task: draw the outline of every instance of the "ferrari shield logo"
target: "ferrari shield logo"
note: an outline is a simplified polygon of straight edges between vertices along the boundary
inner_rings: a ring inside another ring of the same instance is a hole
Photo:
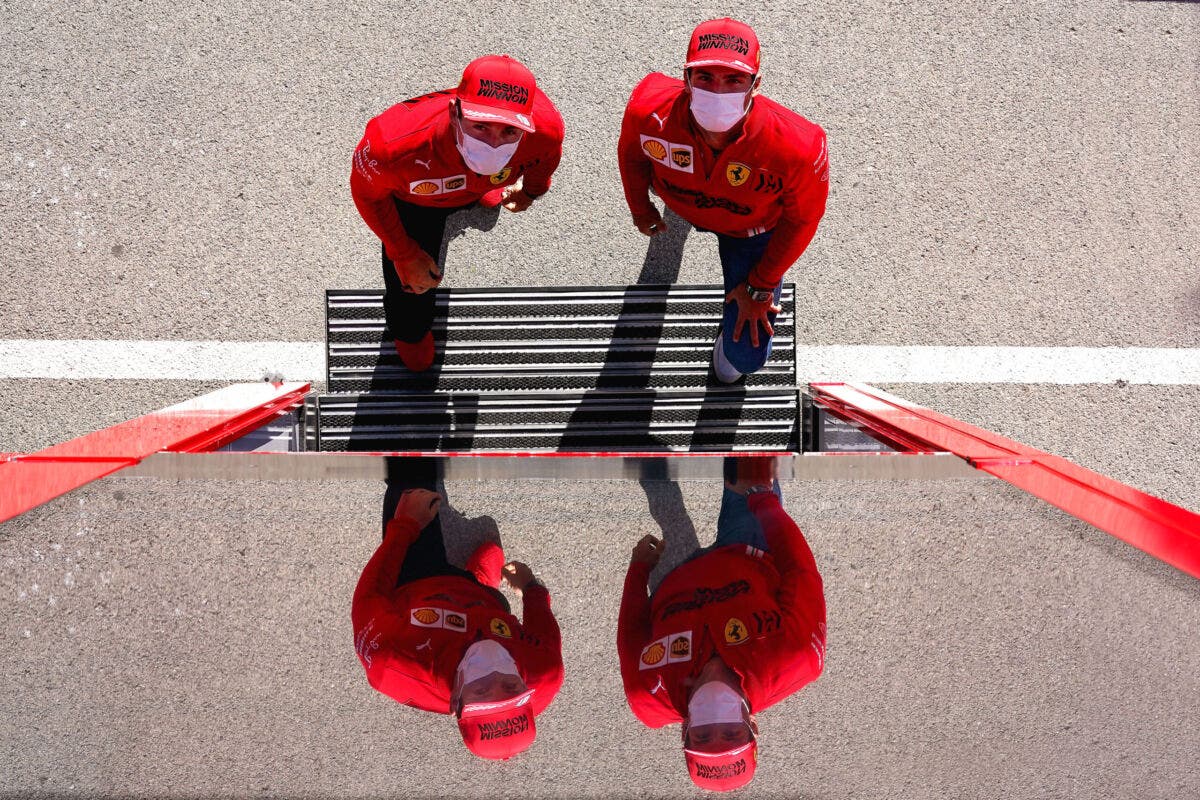
[[[745,641],[748,636],[748,632],[744,623],[739,618],[730,618],[727,622],[724,631],[724,636],[727,643],[735,645]]]
[[[489,177],[491,184],[495,185],[499,185],[505,182],[511,174],[511,167],[505,167],[499,172]]]
[[[747,165],[736,162],[731,162],[727,167],[725,172],[728,183],[733,187],[737,187],[742,185],[749,179],[751,171]]]
[[[489,624],[490,631],[495,635],[505,638],[511,638],[512,634],[510,628],[506,622],[499,618],[493,618]]]

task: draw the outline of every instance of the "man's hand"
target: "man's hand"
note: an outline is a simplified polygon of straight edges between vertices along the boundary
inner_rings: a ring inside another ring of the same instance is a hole
[[[406,261],[394,262],[403,289],[414,294],[422,294],[437,287],[441,282],[443,274],[434,261],[427,253],[419,250],[415,256]]]
[[[635,225],[641,233],[647,236],[655,236],[667,231],[668,227],[657,208],[653,208],[652,216],[635,219]]]
[[[535,199],[523,191],[523,187],[509,186],[504,189],[502,194],[501,205],[510,212],[518,213],[529,208]]]
[[[535,579],[533,572],[524,562],[512,561],[504,566],[503,571],[503,577],[510,585],[519,592],[524,592]]]
[[[654,566],[658,563],[665,546],[663,540],[649,534],[641,539],[633,549],[631,558],[631,562],[644,563]]]
[[[439,514],[442,499],[439,493],[423,489],[411,489],[402,493],[393,516],[394,520],[404,518],[413,520],[418,524],[419,530],[425,528]]]
[[[725,299],[725,303],[736,302],[738,307],[738,316],[732,336],[733,341],[739,341],[745,328],[750,324],[750,333],[751,345],[757,348],[759,344],[759,325],[760,323],[768,336],[773,336],[774,330],[768,318],[768,313],[777,313],[781,312],[781,307],[775,305],[771,299],[765,302],[757,302],[752,299],[744,282],[728,293]]]

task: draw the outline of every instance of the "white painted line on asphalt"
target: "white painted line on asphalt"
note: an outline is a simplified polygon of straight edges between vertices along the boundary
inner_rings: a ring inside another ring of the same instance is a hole
[[[843,346],[805,347],[797,347],[798,375],[800,382],[830,381],[876,383],[1108,384],[1122,381],[1132,384],[1176,385],[1200,385],[1200,348],[1147,348],[928,346]]]
[[[90,340],[0,340],[0,379],[27,378],[91,380],[127,379],[146,380],[253,381],[269,378],[307,381],[324,377],[324,345],[316,342],[132,341]]]
[[[979,383],[1102,384],[1124,381],[1131,384],[1200,385],[1200,349],[1047,347],[837,346],[805,347],[797,347],[798,378],[801,382],[828,381],[875,383]],[[310,381],[324,379],[324,344],[315,342],[123,341],[93,340],[0,340],[0,379],[147,380],[246,381],[274,378]]]

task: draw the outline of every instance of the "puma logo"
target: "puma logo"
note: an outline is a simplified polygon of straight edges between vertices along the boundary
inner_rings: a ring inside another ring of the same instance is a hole
[[[665,120],[659,116],[657,112],[652,112],[651,117],[655,119],[658,123],[661,131],[665,125]]]
[[[422,165],[426,170],[430,169],[430,160],[414,159],[414,163]]]
[[[418,651],[425,649],[431,649],[431,638],[428,638],[425,642],[421,644],[416,646],[415,650]]]
[[[650,691],[651,694],[655,694],[661,689],[666,688],[661,675],[658,676],[658,677],[656,686],[652,689]]]

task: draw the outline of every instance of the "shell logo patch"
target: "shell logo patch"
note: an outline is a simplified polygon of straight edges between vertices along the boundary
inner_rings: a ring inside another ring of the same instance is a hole
[[[643,670],[653,668],[663,663],[669,664],[692,660],[692,630],[668,635],[652,642],[643,649],[640,658],[639,669]]]
[[[511,174],[512,171],[510,167],[505,167],[499,172],[489,177],[490,184],[497,185],[504,183]]]
[[[666,654],[666,650],[661,642],[655,642],[645,648],[641,656],[641,663],[648,666],[656,665],[661,662]]]
[[[506,622],[499,618],[492,618],[489,624],[489,630],[495,635],[505,638],[511,638],[512,634],[510,628]]]
[[[440,615],[436,610],[429,608],[422,608],[413,611],[413,619],[417,622],[423,625],[430,625],[438,621]]]
[[[449,193],[463,189],[466,185],[466,175],[449,176],[442,178],[432,178],[409,182],[409,192],[416,195],[427,196]]]
[[[724,631],[725,642],[734,645],[744,642],[748,637],[748,630],[743,622],[737,618],[730,618],[727,622]]]
[[[640,137],[642,151],[656,162],[668,168],[689,173],[693,172],[694,151],[690,145],[670,142],[643,134]]]
[[[413,626],[428,628],[440,628],[461,633],[465,632],[467,627],[465,617],[462,613],[439,608],[427,607],[413,609],[410,615],[410,622]]]
[[[665,146],[661,141],[654,139],[644,139],[642,145],[643,151],[654,160],[661,161],[666,158],[667,150]]]
[[[742,186],[749,179],[751,172],[750,168],[744,164],[736,162],[731,162],[727,167],[725,172],[728,183],[734,187]]]

